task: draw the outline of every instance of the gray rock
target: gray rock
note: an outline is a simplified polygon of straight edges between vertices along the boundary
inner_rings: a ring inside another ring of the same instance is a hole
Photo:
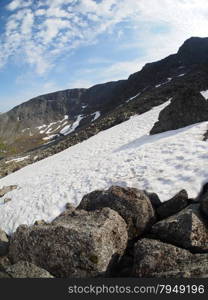
[[[0,279],[8,279],[12,277],[10,275],[9,277],[9,273],[8,275],[7,273],[3,271],[4,272],[0,271]]]
[[[11,201],[13,199],[9,198],[4,198],[4,204],[5,204]]]
[[[176,278],[181,277],[187,278],[194,277],[206,277],[208,274],[208,254],[192,254],[187,250],[179,248],[169,244],[166,244],[160,241],[147,239],[144,239],[137,242],[135,246],[134,258],[133,275],[137,277],[163,277],[167,278],[172,277]]]
[[[35,264],[47,270],[56,277],[91,277],[101,275],[108,273],[109,269],[117,262],[125,250],[128,238],[125,222],[118,213],[108,208],[104,208],[93,212],[79,211],[62,215],[54,220],[53,224],[49,225],[31,226],[20,226],[11,239],[10,250],[10,257],[14,263],[20,260],[25,260]]]
[[[47,223],[43,220],[36,220],[34,223],[34,225],[47,225]]]
[[[148,197],[153,207],[156,209],[162,205],[162,203],[159,197],[156,193],[150,193],[146,191],[144,191],[145,193]]]
[[[117,186],[113,186],[105,191],[95,191],[84,196],[80,204],[76,209],[83,209],[89,211],[95,210],[99,208],[108,207],[118,212],[123,218],[126,222],[128,227],[128,231],[129,239],[131,239],[142,235],[146,230],[150,228],[152,224],[156,221],[155,214],[154,210],[148,197],[144,192],[134,188],[125,188]]]
[[[12,278],[53,278],[53,276],[47,271],[35,265],[25,261],[19,261],[19,262],[6,268],[5,273],[11,277]]]
[[[7,256],[2,256],[4,257],[0,257],[0,271],[5,271],[5,267],[6,269],[10,264],[11,266],[11,263]]]
[[[15,189],[17,189],[17,185],[12,185],[8,186],[4,186],[4,187],[0,189],[0,197],[2,197],[9,192]]]
[[[188,196],[186,190],[181,190],[181,191],[174,196],[174,197],[169,200],[165,202],[159,207],[158,206],[157,213],[161,220],[177,213],[189,205]]]
[[[149,134],[155,134],[167,131],[172,130],[178,129],[189,125],[204,121],[207,121],[208,115],[208,103],[200,93],[190,86],[185,88],[181,91],[172,99],[170,104],[161,111],[159,115],[159,119],[154,125]],[[188,107],[188,113],[186,112]]]
[[[172,244],[180,246],[183,248],[189,249],[196,252],[208,252],[208,229],[206,220],[202,216],[199,209],[199,204],[192,204],[177,214],[174,215],[153,225],[151,232],[157,238],[163,241],[168,242]]]
[[[7,254],[8,250],[9,242],[8,238],[6,234],[3,230],[0,229],[0,256],[3,256]]]

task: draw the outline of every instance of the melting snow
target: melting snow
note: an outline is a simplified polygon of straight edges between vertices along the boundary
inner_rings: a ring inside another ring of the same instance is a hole
[[[200,92],[203,97],[207,100],[208,100],[208,90],[204,90],[206,91],[202,91]]]
[[[94,117],[92,121],[92,122],[99,118],[101,115],[102,114],[98,111],[92,114],[93,116],[94,114]]]
[[[5,197],[12,198],[10,202],[3,204],[4,196],[0,205],[0,227],[8,233],[13,232],[21,224],[33,224],[35,220],[40,219],[50,221],[63,211],[66,203],[70,202],[77,206],[85,194],[97,189],[105,189],[113,185],[129,186],[156,192],[163,202],[185,187],[191,197],[195,197],[200,190],[202,182],[208,179],[208,163],[207,142],[202,141],[203,135],[207,128],[208,122],[199,123],[181,129],[150,136],[149,132],[158,118],[159,112],[168,105],[169,101],[141,115],[135,116],[116,126],[101,132],[85,141],[52,156],[28,166],[0,180],[0,186],[17,184],[19,189],[9,192]],[[82,117],[78,116],[76,124]]]
[[[22,157],[14,159],[7,161],[6,160],[6,164],[13,162],[19,162],[29,158],[31,156],[24,156],[26,157]]]
[[[164,82],[155,86],[155,88],[157,88],[161,86],[166,84],[172,80],[172,78],[167,78],[167,81]]]
[[[126,101],[127,103],[133,100],[141,94],[142,93],[139,93],[134,96],[130,98]]]
[[[78,127],[80,122],[84,117],[82,115],[78,115],[76,121],[72,124],[65,126],[60,132],[61,134],[66,135],[72,132]]]
[[[184,73],[179,75],[176,77],[181,77],[187,74]]]
[[[54,135],[46,136],[48,137],[43,137],[43,140],[49,140],[55,137],[56,136],[57,136],[55,133]]]

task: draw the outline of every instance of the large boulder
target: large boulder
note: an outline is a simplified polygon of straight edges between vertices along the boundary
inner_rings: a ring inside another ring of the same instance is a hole
[[[157,208],[157,213],[161,220],[175,214],[179,212],[183,209],[188,206],[189,202],[188,199],[188,195],[186,191],[187,190],[181,190],[181,191],[174,196],[174,197],[167,201]]]
[[[7,254],[8,250],[9,242],[8,238],[6,234],[3,230],[0,229],[0,256],[3,256]]]
[[[163,241],[168,242],[172,244],[180,246],[183,248],[189,249],[196,252],[208,252],[208,227],[206,221],[201,214],[199,208],[199,204],[192,204],[180,212],[172,216],[153,225],[151,232],[155,237]]]
[[[171,103],[161,111],[159,115],[159,119],[154,125],[149,134],[154,134],[177,129],[193,124],[200,122],[207,121],[208,119],[208,104],[204,97],[197,91],[189,87],[179,92],[171,101]]]
[[[162,205],[162,203],[159,197],[156,193],[152,193],[148,192],[145,190],[143,190],[144,192],[148,197],[153,207],[153,208],[157,209],[158,208]]]
[[[128,237],[126,227],[126,223],[118,213],[108,208],[104,208],[93,212],[81,211],[70,212],[70,209],[67,214],[63,214],[59,217],[50,225],[20,226],[11,239],[10,250],[10,257],[14,263],[23,260],[30,262],[45,269],[57,277],[92,277],[107,274],[114,266],[124,252],[127,244]]]
[[[142,239],[135,244],[134,255],[133,276],[140,277],[200,277],[204,277],[208,276],[208,254],[191,254],[188,250],[182,249],[172,245],[161,242],[162,241],[147,239]]]
[[[25,261],[21,261],[13,265],[7,267],[4,272],[1,272],[0,277],[1,278],[53,278],[53,277],[50,273],[45,270]]]
[[[113,186],[105,191],[95,191],[88,194],[84,196],[82,200],[77,209],[83,209],[89,211],[95,210],[99,208],[108,207],[118,212],[123,218],[126,222],[128,227],[128,235],[130,239],[140,236],[147,230],[151,227],[152,224],[156,221],[155,214],[154,210],[148,197],[144,192],[134,188],[126,188],[117,186]]]

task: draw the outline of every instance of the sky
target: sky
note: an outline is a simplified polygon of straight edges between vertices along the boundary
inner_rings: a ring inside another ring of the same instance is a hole
[[[184,41],[192,36],[208,37],[208,0],[202,0],[59,0],[0,0],[0,112],[4,112],[21,103],[31,98],[42,94],[70,88],[87,88],[96,84],[114,80],[125,79],[131,74],[140,70],[146,63],[161,59],[177,51]]]

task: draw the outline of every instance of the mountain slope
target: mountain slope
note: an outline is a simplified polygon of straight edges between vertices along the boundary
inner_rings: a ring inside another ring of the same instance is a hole
[[[83,196],[93,190],[106,188],[112,185],[131,186],[141,189],[157,192],[163,202],[183,188],[187,189],[190,197],[195,197],[198,193],[204,180],[208,177],[207,158],[207,142],[203,141],[203,136],[206,130],[208,122],[199,123],[180,129],[150,136],[149,132],[157,120],[161,111],[170,104],[170,100],[143,114],[133,117],[119,125],[104,131],[85,141],[55,155],[26,167],[0,180],[0,187],[11,185],[18,185],[17,189],[6,194],[0,201],[0,227],[10,233],[14,231],[19,224],[31,224],[38,219],[51,220],[64,210],[65,204],[69,202],[77,206]],[[4,204],[4,200],[9,198],[12,200]]]
[[[159,97],[165,101],[167,97],[174,96],[185,88],[190,86],[198,92],[208,89],[208,38],[197,38],[195,37],[188,40],[182,45],[177,53],[157,62],[146,64],[141,71],[131,75],[127,80],[123,80],[96,85],[88,89],[77,89],[61,91],[37,97],[14,108],[8,112],[0,115],[0,147],[2,157],[12,154],[24,152],[51,141],[55,143],[59,140],[62,140],[64,135],[72,134],[88,127],[93,123],[97,123],[97,119],[108,118],[109,114],[114,119],[113,124],[118,124],[125,114],[128,116],[141,111],[145,111],[144,105],[142,101],[150,102],[149,109],[155,105],[154,101],[154,97]],[[135,101],[137,101],[137,107],[133,106]],[[118,113],[113,113],[118,110]]]
[[[61,91],[41,96],[33,99],[16,107],[7,113],[0,115],[0,177],[5,176],[27,165],[55,154],[87,139],[101,131],[110,128],[127,120],[132,116],[144,113],[170,99],[171,103],[166,107],[150,130],[151,134],[172,130],[196,123],[208,120],[208,103],[207,99],[208,83],[208,38],[191,38],[182,45],[177,53],[157,62],[146,64],[142,70],[132,75],[126,80],[96,85],[88,89],[78,89]],[[202,138],[206,139],[208,135],[208,127]]]

